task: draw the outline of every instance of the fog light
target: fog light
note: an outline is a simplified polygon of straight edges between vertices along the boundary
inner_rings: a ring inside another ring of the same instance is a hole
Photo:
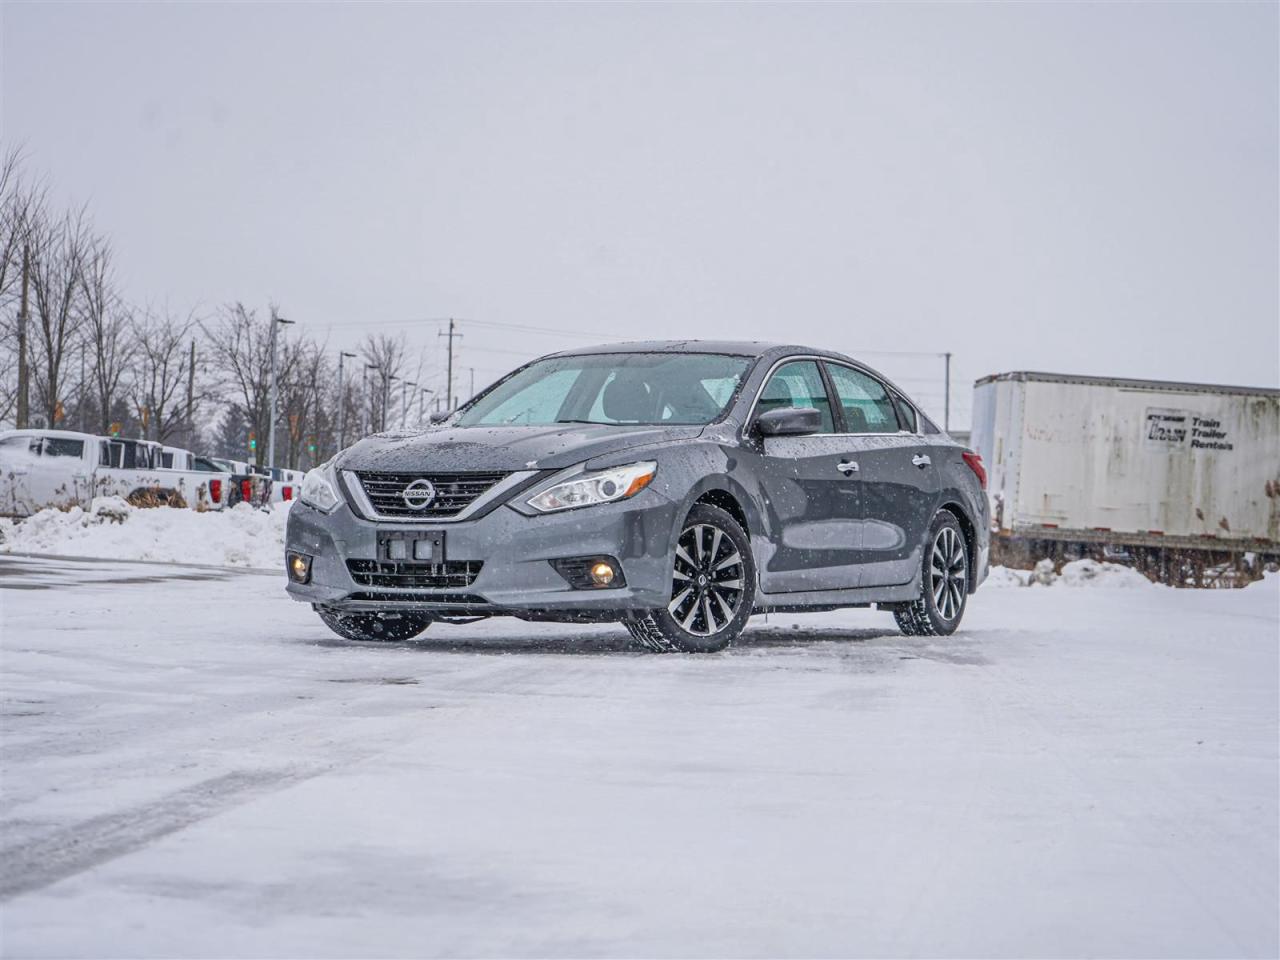
[[[309,582],[312,557],[303,554],[290,552],[287,556],[287,567],[290,579],[299,584],[305,584]]]
[[[605,589],[618,589],[626,587],[626,580],[623,569],[617,560],[611,556],[594,555],[590,556],[553,559],[549,561],[573,589],[582,590]]]

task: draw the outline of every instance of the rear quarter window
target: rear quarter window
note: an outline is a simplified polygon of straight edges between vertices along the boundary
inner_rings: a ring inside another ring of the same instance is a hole
[[[895,394],[893,400],[900,424],[903,429],[913,433],[917,431],[917,418],[914,408],[903,398]]]

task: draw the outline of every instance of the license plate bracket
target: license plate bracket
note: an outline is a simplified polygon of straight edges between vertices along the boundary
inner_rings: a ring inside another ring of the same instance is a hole
[[[398,563],[426,566],[435,566],[445,562],[445,531],[405,530],[379,530],[377,534],[377,555],[379,562]]]

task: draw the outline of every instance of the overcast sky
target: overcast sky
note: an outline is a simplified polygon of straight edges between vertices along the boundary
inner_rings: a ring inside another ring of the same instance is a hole
[[[465,317],[459,364],[484,382],[527,356],[596,339],[699,336],[796,340],[865,356],[941,415],[940,360],[879,355],[873,351],[955,352],[955,423],[967,422],[971,380],[989,372],[1024,369],[1270,385],[1280,383],[1277,4],[392,5],[19,3],[3,4],[3,140],[21,143],[62,202],[89,203],[98,228],[114,237],[126,290],[133,299],[185,309],[239,299],[264,310],[268,302],[345,348],[371,330],[404,331],[434,351],[439,317]],[[576,330],[576,338],[482,327],[478,321]]]

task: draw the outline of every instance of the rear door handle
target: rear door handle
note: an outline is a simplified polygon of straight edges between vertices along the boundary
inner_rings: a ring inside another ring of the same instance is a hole
[[[912,457],[912,463],[916,466],[923,469],[925,467],[931,465],[931,460],[929,456],[925,455],[917,455]]]
[[[846,476],[850,476],[854,473],[858,472],[859,466],[857,462],[847,460],[841,462],[837,465],[837,469]]]

